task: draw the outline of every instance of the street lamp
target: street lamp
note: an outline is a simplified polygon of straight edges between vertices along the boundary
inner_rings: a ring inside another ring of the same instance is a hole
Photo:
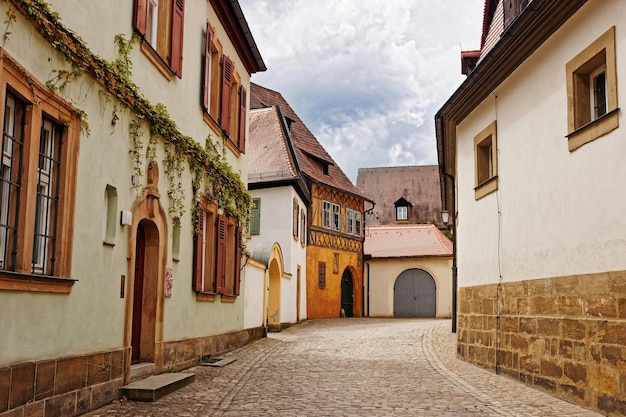
[[[443,223],[447,226],[449,221],[449,216],[450,214],[448,210],[442,210],[441,213]]]

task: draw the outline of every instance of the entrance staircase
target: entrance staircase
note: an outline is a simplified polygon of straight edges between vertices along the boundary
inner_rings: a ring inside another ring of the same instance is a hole
[[[143,362],[131,366],[131,383],[120,388],[122,393],[127,399],[137,401],[152,402],[191,383],[195,380],[195,374],[192,372],[183,372],[165,373],[154,376],[154,364]]]

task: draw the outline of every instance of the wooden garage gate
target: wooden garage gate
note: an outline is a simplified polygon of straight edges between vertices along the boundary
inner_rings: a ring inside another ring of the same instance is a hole
[[[436,317],[436,285],[432,276],[427,272],[421,269],[414,268],[406,270],[400,274],[396,280],[394,287],[394,317]]]

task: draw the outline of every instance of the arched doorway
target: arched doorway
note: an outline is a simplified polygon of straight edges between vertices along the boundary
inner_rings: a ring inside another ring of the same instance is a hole
[[[396,280],[394,287],[394,317],[436,317],[436,285],[432,276],[427,272],[421,269],[416,268],[406,270],[400,274]]]
[[[273,331],[280,331],[281,324],[280,319],[280,309],[281,275],[280,268],[277,259],[271,259],[269,267],[269,295],[267,317],[268,323],[268,330]]]
[[[129,383],[131,378],[131,362],[150,362],[154,364],[154,371],[160,373],[164,368],[163,339],[164,305],[164,284],[167,256],[168,221],[166,213],[161,204],[158,188],[158,164],[152,160],[148,167],[148,183],[131,207],[132,223],[128,230],[128,285],[125,320],[124,343],[128,353],[124,356],[124,384]]]
[[[133,290],[132,327],[131,341],[132,353],[131,363],[143,362],[154,362],[156,325],[157,290],[158,274],[158,250],[159,234],[155,224],[151,221],[144,219],[139,222],[137,228],[135,254],[135,270]]]
[[[349,270],[347,268],[342,275],[341,286],[341,308],[346,317],[353,317],[354,313],[353,312],[354,292],[353,294],[354,285],[352,276]]]

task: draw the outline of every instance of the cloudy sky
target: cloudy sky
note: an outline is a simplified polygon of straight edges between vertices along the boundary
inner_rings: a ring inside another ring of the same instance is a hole
[[[479,49],[484,0],[239,0],[240,4],[268,70],[252,76],[253,82],[281,93],[354,184],[358,168],[406,165],[428,165],[437,163],[434,115],[465,78],[460,72],[460,50]]]

